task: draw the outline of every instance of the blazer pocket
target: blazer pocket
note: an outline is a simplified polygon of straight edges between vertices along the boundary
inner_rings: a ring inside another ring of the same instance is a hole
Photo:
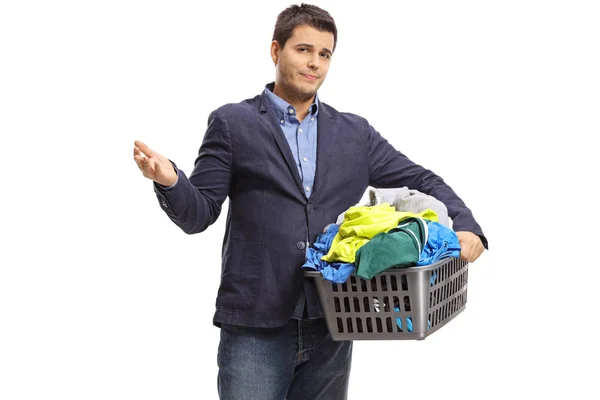
[[[223,266],[220,287],[218,293],[216,305],[236,309],[247,309],[254,306],[256,299],[264,261],[264,243],[252,242],[230,241],[228,244],[228,249],[223,258]]]

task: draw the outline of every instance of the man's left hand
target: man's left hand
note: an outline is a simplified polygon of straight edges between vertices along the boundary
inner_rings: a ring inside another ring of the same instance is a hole
[[[481,240],[479,236],[471,232],[465,231],[456,232],[461,247],[460,258],[468,262],[473,262],[478,259],[485,249]]]

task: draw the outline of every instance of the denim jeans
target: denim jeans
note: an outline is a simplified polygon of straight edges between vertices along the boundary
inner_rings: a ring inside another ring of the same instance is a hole
[[[333,341],[327,330],[325,320],[321,318],[313,320],[291,320],[285,327],[274,329],[260,329],[226,325],[222,325],[217,360],[219,368],[218,377],[218,391],[220,400],[346,400],[352,355],[352,341]]]

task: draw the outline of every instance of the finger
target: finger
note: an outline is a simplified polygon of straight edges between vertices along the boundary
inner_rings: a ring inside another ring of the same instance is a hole
[[[136,140],[134,143],[135,146],[144,154],[149,157],[151,157],[155,156],[155,154],[153,150],[152,150],[144,143],[142,141]]]
[[[142,157],[141,155],[134,155],[134,160],[136,163],[139,169],[143,170],[143,166]]]
[[[133,157],[136,163],[141,170],[142,167],[142,160],[144,157],[141,153],[138,148],[134,148],[134,157]]]

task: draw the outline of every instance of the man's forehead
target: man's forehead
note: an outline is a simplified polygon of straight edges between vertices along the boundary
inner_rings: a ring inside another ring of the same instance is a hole
[[[292,40],[295,42],[305,42],[309,44],[322,46],[331,49],[333,46],[334,38],[333,33],[326,31],[320,31],[308,25],[300,25],[295,28],[292,34],[288,40]]]

